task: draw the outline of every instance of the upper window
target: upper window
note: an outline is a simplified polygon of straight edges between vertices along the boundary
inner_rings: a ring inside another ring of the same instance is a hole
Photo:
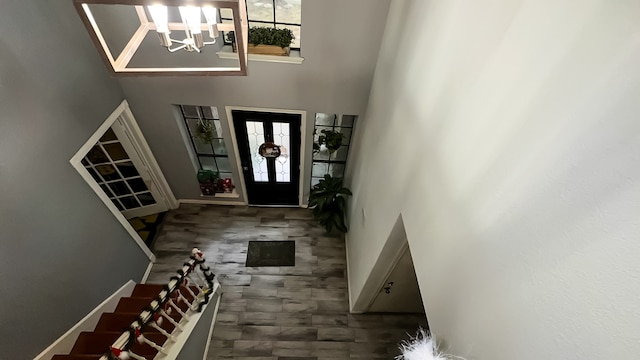
[[[291,50],[299,50],[301,45],[301,0],[247,0],[246,2],[249,27],[263,27],[290,28],[295,36],[295,38],[291,45]],[[220,15],[222,22],[228,23],[232,22],[232,14],[230,9],[220,9]]]

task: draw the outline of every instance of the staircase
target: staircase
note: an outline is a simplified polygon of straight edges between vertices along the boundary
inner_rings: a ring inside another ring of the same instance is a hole
[[[220,300],[220,286],[204,262],[204,257],[198,249],[193,249],[190,261],[185,263],[166,285],[136,284],[130,296],[121,298],[113,312],[103,313],[93,331],[80,333],[69,354],[54,355],[51,360],[73,360],[154,359],[175,359],[186,342],[200,315],[208,305],[212,296],[217,294],[213,318],[215,320]]]

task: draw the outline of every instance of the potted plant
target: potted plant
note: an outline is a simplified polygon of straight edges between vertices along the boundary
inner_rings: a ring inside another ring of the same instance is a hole
[[[225,34],[225,38],[227,42],[231,43],[233,52],[237,52],[237,50],[235,38],[235,33],[234,31],[230,31]]]
[[[343,187],[343,182],[342,178],[334,178],[327,174],[322,180],[311,189],[309,200],[309,206],[314,207],[313,212],[314,217],[329,232],[335,229],[345,234],[348,230],[345,220],[346,204],[347,197],[352,195],[351,191],[347,188]]]
[[[218,185],[220,177],[218,172],[211,170],[202,169],[197,172],[197,177],[202,195],[210,196],[214,196],[216,193],[223,192],[223,189]]]
[[[249,28],[248,37],[248,53],[253,54],[288,56],[290,52],[290,46],[295,37],[293,33],[290,29],[282,28],[256,27]],[[236,52],[236,40],[234,32],[228,32],[225,36],[227,41],[231,42],[234,52]]]
[[[314,152],[318,152],[323,151],[323,146],[331,153],[332,153],[339,149],[342,145],[343,137],[342,133],[331,130],[321,130],[321,134],[318,138],[318,142],[313,144]]]
[[[195,132],[195,137],[202,141],[203,143],[207,144],[212,143],[216,136],[216,131],[214,126],[213,121],[199,119]]]

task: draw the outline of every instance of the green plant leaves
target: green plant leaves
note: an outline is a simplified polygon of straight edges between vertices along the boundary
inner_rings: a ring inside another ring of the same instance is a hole
[[[347,201],[346,197],[352,195],[350,190],[342,186],[342,178],[334,178],[329,175],[325,175],[324,179],[320,180],[320,182],[313,187],[309,199],[309,206],[315,206],[313,213],[314,217],[320,224],[324,226],[327,232],[331,232],[334,228],[343,233],[348,231],[345,220]]]
[[[343,140],[344,137],[342,133],[331,130],[321,130],[321,135],[318,136],[318,142],[314,144],[314,151],[318,152],[320,150],[320,146],[324,144],[326,146],[330,153],[332,153],[337,150],[342,146]]]
[[[199,120],[197,126],[195,133],[195,137],[199,139],[204,143],[211,143],[215,138],[216,134],[214,125],[212,121],[208,120]]]
[[[291,29],[284,28],[253,27],[249,29],[248,38],[248,43],[255,45],[265,44],[263,45],[276,45],[285,48],[290,46],[295,37]]]

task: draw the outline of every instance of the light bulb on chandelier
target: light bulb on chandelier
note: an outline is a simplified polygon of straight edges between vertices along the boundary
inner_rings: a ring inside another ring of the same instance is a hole
[[[159,37],[161,46],[165,47],[171,52],[175,52],[183,49],[190,52],[195,51],[199,53],[204,46],[215,44],[219,33],[217,26],[217,9],[211,6],[200,7],[192,6],[181,6],[178,8],[182,21],[186,38],[182,40],[174,39],[170,37],[171,32],[169,29],[168,14],[168,10],[167,6],[161,5],[151,5],[147,7],[155,25],[156,31]],[[201,25],[202,13],[205,17],[208,34],[212,41],[204,41]],[[172,49],[173,43],[182,44]]]

